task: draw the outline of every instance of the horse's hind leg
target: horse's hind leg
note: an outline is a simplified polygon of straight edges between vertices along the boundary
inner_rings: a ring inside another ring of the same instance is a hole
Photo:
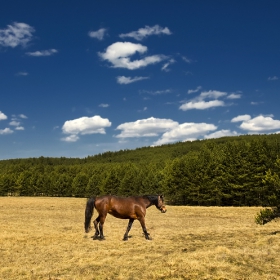
[[[123,240],[126,241],[128,240],[128,234],[131,228],[134,221],[134,219],[130,219],[128,224],[127,229],[124,235]]]
[[[95,233],[93,238],[95,239],[98,238],[98,237],[100,233],[98,228],[98,224],[100,221],[100,216],[98,216],[94,221],[93,223],[95,228]]]
[[[100,235],[100,239],[103,240],[105,239],[103,232],[103,227],[106,217],[106,215],[102,216],[100,216],[99,229]]]
[[[147,231],[145,224],[145,219],[146,218],[142,217],[138,219],[141,225],[146,239],[148,240],[152,240],[152,239]]]

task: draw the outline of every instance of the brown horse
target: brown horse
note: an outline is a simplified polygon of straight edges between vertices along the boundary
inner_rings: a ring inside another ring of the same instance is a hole
[[[88,199],[86,206],[85,213],[85,232],[87,233],[91,230],[90,224],[94,209],[95,208],[98,212],[98,216],[93,223],[95,228],[95,232],[94,239],[99,238],[102,240],[105,239],[103,232],[103,227],[107,214],[108,213],[112,215],[117,218],[124,219],[129,219],[127,229],[124,235],[123,240],[128,240],[128,234],[135,219],[139,220],[143,230],[146,240],[152,240],[148,233],[145,225],[145,221],[146,209],[152,205],[154,205],[163,213],[167,212],[164,204],[164,200],[162,195],[146,195],[142,196],[120,197],[108,195],[102,196]]]

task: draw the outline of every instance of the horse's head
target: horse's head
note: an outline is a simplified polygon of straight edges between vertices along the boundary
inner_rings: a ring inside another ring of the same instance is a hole
[[[159,195],[158,198],[158,204],[155,206],[163,213],[165,213],[167,210],[165,206],[164,201],[163,195]]]

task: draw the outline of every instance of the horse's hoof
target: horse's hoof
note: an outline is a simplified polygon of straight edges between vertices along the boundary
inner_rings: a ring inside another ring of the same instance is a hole
[[[123,241],[128,241],[128,237],[124,238],[123,237]]]

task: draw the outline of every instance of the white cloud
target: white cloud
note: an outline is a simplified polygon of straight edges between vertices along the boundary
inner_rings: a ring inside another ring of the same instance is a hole
[[[20,124],[20,122],[14,120],[10,122],[9,125],[14,126],[19,126]]]
[[[217,99],[224,96],[228,95],[226,94],[228,93],[219,91],[215,90],[209,90],[211,91],[203,92],[201,93],[200,96],[201,99],[212,98]]]
[[[6,120],[8,118],[5,114],[0,111],[0,120]]]
[[[15,75],[18,76],[27,76],[30,74],[27,72],[19,72]]]
[[[241,94],[239,93],[233,93],[229,95],[228,94],[227,99],[240,99],[241,98]]]
[[[170,70],[168,67],[172,64],[176,62],[174,59],[170,59],[168,62],[163,65],[161,69],[162,71],[169,72]]]
[[[130,58],[133,55],[137,53],[142,54],[147,52],[147,47],[140,44],[136,44],[128,42],[116,42],[108,47],[104,53],[99,53],[99,55],[103,60],[107,60],[112,64],[114,68],[125,68],[131,70],[137,69],[148,66],[148,65],[153,64],[160,62],[167,58],[162,55],[158,55],[148,56],[138,60],[131,61]]]
[[[109,104],[105,104],[103,103],[98,106],[104,108],[110,107],[109,106]]]
[[[172,91],[169,89],[164,90],[150,91],[144,90],[140,90],[139,93],[142,94],[158,95],[171,93]]]
[[[77,135],[79,134],[83,135],[90,134],[94,134],[98,133],[101,134],[105,134],[105,128],[111,126],[111,122],[107,119],[101,118],[100,116],[96,115],[97,116],[89,117],[82,117],[77,119],[66,121],[62,127],[62,132],[65,134]],[[66,141],[65,139],[64,137],[64,141]]]
[[[39,57],[46,56],[50,56],[58,52],[56,49],[50,49],[48,50],[39,51],[31,52],[27,52],[26,55],[30,56]]]
[[[19,130],[24,130],[24,127],[20,126],[18,126],[14,129]]]
[[[185,62],[189,64],[192,63],[192,60],[191,60],[184,56],[182,56],[182,58]]]
[[[61,138],[62,141],[69,142],[75,142],[79,140],[79,136],[75,135],[69,135],[69,136]]]
[[[275,120],[271,117],[266,117],[261,115],[259,116],[248,120],[244,120],[240,126],[241,129],[254,132],[260,132],[272,130],[280,129],[280,120]]]
[[[225,106],[224,102],[219,100],[205,101],[201,100],[203,101],[193,101],[187,102],[181,105],[179,108],[180,109],[184,111],[193,109],[197,109],[202,110],[214,107]]]
[[[251,105],[259,105],[260,104],[260,102],[254,102],[254,101],[250,102]],[[262,102],[261,102],[262,103]]]
[[[9,128],[4,128],[6,129],[0,129],[0,135],[12,134],[13,132],[14,131]]]
[[[24,47],[26,46],[28,42],[32,39],[32,32],[35,32],[35,29],[29,25],[24,23],[20,23],[14,22],[13,24],[9,25],[8,25],[6,29],[0,29],[0,45],[4,46],[5,47],[12,47],[12,48],[16,47],[20,45]]]
[[[121,134],[114,136],[123,140],[124,138],[141,137],[152,137],[161,136],[158,140],[153,143],[153,145],[161,145],[181,141],[194,140],[199,138],[212,131],[216,130],[218,128],[214,124],[202,123],[186,123],[180,124],[177,122],[170,119],[161,119],[152,117],[147,119],[138,120],[134,122],[123,123],[116,128],[117,130],[121,130]],[[236,135],[236,132],[231,132],[224,130],[216,134],[217,137],[228,135]],[[212,139],[215,137],[215,134],[210,134]]]
[[[19,117],[25,119],[29,118],[25,115],[23,114],[22,114],[20,114]]]
[[[133,78],[132,77],[118,76],[117,78],[117,82],[120,84],[128,84],[143,80],[148,79],[150,78],[148,77],[139,77],[137,76]]]
[[[272,76],[274,77],[269,77],[268,80],[270,81],[274,81],[280,79],[276,76]]]
[[[236,136],[239,134],[235,131],[225,130],[221,130],[204,136],[205,139],[210,139],[223,137],[228,136]]]
[[[227,94],[228,93],[215,90],[209,90],[211,91],[207,91],[201,92],[201,94],[194,98],[188,101],[184,101],[183,104],[178,108],[184,111],[193,109],[197,109],[202,110],[214,107],[218,107],[225,106],[225,105],[224,101],[218,100],[216,99],[227,96]],[[197,92],[202,88],[200,86],[193,90],[189,90],[188,93],[192,93]],[[205,99],[213,99],[215,100],[205,101]]]
[[[147,119],[138,120],[134,122],[130,122],[124,123],[120,125],[115,129],[120,130],[122,130],[120,134],[115,137],[119,138],[138,137],[154,137],[179,125],[178,124],[178,123],[170,119],[161,119],[152,117]]]
[[[183,123],[164,133],[160,139],[155,142],[154,141],[154,145],[161,145],[174,142],[182,141],[186,141],[190,139],[196,139],[201,136],[210,131],[216,130],[217,128],[216,126],[212,124],[202,123]]]
[[[172,34],[170,30],[167,27],[163,28],[158,25],[156,25],[152,27],[148,26],[145,26],[145,28],[141,28],[136,31],[133,31],[129,33],[124,34],[120,34],[119,37],[122,38],[130,37],[135,39],[136,40],[140,41],[147,37],[147,36],[164,34],[165,35],[170,35]]]
[[[251,116],[247,114],[243,115],[240,115],[232,119],[231,122],[238,122],[247,121],[251,119]]]
[[[192,90],[188,90],[187,94],[188,92],[188,94],[195,93],[201,90],[203,88],[200,86],[199,85],[196,89]]]
[[[96,31],[91,31],[88,33],[89,37],[98,39],[99,40],[103,40],[107,30],[108,29],[102,28]]]

